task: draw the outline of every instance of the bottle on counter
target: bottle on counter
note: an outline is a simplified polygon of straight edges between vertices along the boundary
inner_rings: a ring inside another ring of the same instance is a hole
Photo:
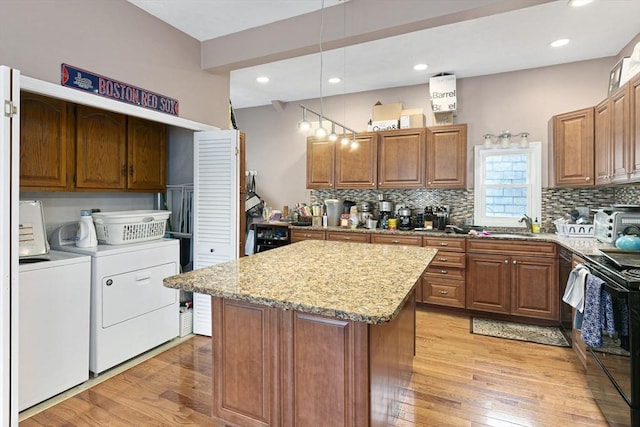
[[[541,227],[537,217],[536,216],[534,223],[533,221],[531,229],[532,233],[540,233]]]
[[[75,244],[78,247],[87,248],[94,247],[98,244],[95,227],[93,221],[92,214],[92,210],[81,210],[80,219],[78,223]]]

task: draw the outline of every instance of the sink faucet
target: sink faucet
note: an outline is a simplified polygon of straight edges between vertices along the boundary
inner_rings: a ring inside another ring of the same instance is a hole
[[[528,231],[531,232],[532,232],[532,218],[525,214],[524,215],[520,220],[517,221],[520,223],[524,222],[526,225]]]

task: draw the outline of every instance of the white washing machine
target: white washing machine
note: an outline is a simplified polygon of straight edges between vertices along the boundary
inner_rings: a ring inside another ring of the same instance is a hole
[[[161,239],[137,243],[118,245],[101,244],[92,248],[79,248],[75,246],[76,222],[62,226],[54,232],[50,243],[53,249],[91,256],[91,285],[89,370],[95,375],[174,338],[179,335],[179,290],[164,287],[162,282],[165,277],[179,274],[179,239]]]
[[[20,264],[18,285],[19,311],[18,335],[19,337],[18,406],[19,412],[87,380],[89,376],[90,283],[91,279],[91,259],[87,256],[55,251],[50,251],[46,257],[50,260],[34,263]]]

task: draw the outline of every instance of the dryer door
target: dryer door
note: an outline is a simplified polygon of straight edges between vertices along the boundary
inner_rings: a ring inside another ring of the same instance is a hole
[[[101,284],[102,298],[102,327],[106,328],[169,305],[176,303],[178,296],[178,290],[164,287],[162,282],[164,278],[175,274],[177,266],[174,262],[120,274],[104,277]]]

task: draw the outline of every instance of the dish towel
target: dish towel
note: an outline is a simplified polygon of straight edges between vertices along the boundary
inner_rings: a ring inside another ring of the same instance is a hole
[[[613,313],[613,305],[611,297],[606,291],[602,289],[603,281],[594,275],[588,274],[586,279],[584,309],[584,316],[582,324],[581,338],[588,346],[596,348],[602,347],[602,335],[603,331],[611,335],[615,334],[614,318]]]
[[[577,264],[575,268],[571,271],[568,279],[563,297],[563,301],[575,308],[580,312],[584,312],[584,303],[585,281],[587,274],[589,274],[589,269],[583,264]]]

